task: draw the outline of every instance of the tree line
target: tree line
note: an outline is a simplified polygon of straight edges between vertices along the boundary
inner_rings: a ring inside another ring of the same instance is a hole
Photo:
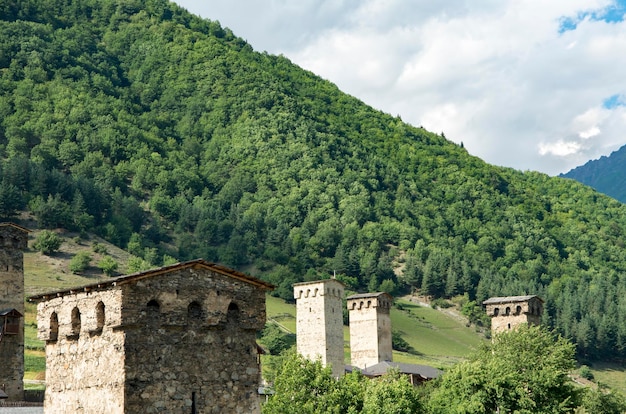
[[[0,216],[7,220],[26,209],[45,227],[97,233],[154,267],[174,259],[205,258],[247,271],[276,285],[275,294],[290,301],[293,282],[323,278],[334,273],[353,290],[401,293],[417,289],[424,294],[446,298],[465,293],[476,304],[491,296],[538,293],[547,301],[546,323],[575,341],[580,356],[626,358],[625,306],[626,211],[623,205],[571,180],[488,165],[444,137],[374,109],[341,92],[336,86],[294,65],[284,57],[255,52],[250,45],[217,22],[199,18],[164,0],[79,0],[71,2],[25,0],[0,4]]]

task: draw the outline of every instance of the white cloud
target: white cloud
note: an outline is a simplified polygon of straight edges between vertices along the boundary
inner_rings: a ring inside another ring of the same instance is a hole
[[[297,64],[335,83],[344,91],[358,97],[368,104],[438,133],[443,131],[448,139],[464,143],[469,152],[495,164],[556,174],[613,151],[626,142],[624,107],[604,108],[603,103],[608,97],[626,94],[626,78],[622,73],[626,63],[626,55],[618,52],[626,49],[626,23],[592,19],[590,13],[613,4],[610,0],[488,0],[451,0],[406,2],[402,0],[304,0],[296,2],[285,0],[219,0],[205,1],[181,0],[180,4],[205,17],[217,20],[251,43],[255,49],[284,54]],[[563,31],[562,24],[568,18],[575,23],[575,29]]]

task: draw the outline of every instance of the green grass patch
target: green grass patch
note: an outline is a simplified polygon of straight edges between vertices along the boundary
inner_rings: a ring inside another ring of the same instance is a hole
[[[589,365],[594,376],[594,382],[601,384],[607,385],[611,388],[620,392],[626,396],[626,368],[623,364],[608,362],[594,362]]]
[[[45,372],[46,366],[45,353],[41,351],[26,350],[24,357],[25,373],[40,373]]]
[[[393,329],[401,333],[402,337],[413,347],[419,356],[438,359],[447,362],[451,360],[461,359],[466,357],[475,350],[486,340],[472,328],[466,327],[464,323],[449,316],[442,312],[428,307],[424,307],[406,300],[396,300],[402,304],[403,310],[392,308],[391,315]]]

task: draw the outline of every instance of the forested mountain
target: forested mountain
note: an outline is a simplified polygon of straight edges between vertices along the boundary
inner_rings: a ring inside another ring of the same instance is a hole
[[[335,271],[352,289],[398,291],[415,287],[437,298],[466,293],[478,303],[492,295],[539,294],[547,301],[546,322],[577,342],[580,354],[616,358],[626,356],[626,206],[574,181],[491,166],[442,137],[371,108],[285,58],[260,53],[216,22],[201,19],[164,0],[12,0],[0,2],[0,216],[9,218],[26,208],[45,226],[96,232],[151,264],[160,265],[164,254],[183,260],[200,257],[245,270],[278,285],[277,294],[290,299],[292,282],[322,277]]]
[[[608,157],[603,156],[599,159],[589,161],[583,165],[575,168],[560,176],[573,179],[590,186],[622,202],[626,202],[626,145],[619,149],[611,153]]]

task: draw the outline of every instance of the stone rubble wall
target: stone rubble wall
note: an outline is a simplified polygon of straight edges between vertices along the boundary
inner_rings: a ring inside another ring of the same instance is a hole
[[[124,333],[119,330],[121,307],[121,289],[115,289],[107,291],[82,292],[56,298],[38,304],[38,338],[46,341],[46,390],[44,404],[46,414],[77,413],[110,414],[124,413]],[[104,325],[100,331],[97,324],[96,311],[99,301],[105,304],[105,314]],[[72,311],[77,306],[81,315],[81,326],[77,335],[72,326]],[[53,312],[57,312],[58,322],[57,340],[51,340],[50,320]]]
[[[265,292],[254,285],[205,269],[186,269],[165,275],[148,278],[132,284],[124,285],[123,322],[125,327],[126,405],[127,412],[158,413],[192,412],[192,406],[199,413],[260,413],[258,390],[261,372],[257,362],[256,333],[265,326]],[[190,303],[200,304],[200,313],[189,314]],[[152,300],[159,304],[158,314],[146,306]]]

